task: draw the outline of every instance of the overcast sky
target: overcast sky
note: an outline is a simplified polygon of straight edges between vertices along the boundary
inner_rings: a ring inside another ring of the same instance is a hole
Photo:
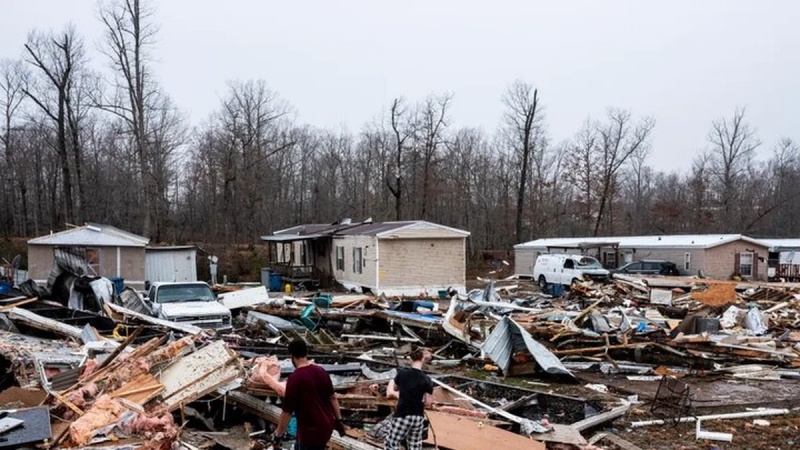
[[[512,80],[521,79],[537,86],[544,104],[551,137],[556,142],[571,137],[589,116],[600,116],[609,105],[656,118],[651,164],[661,170],[687,170],[697,150],[707,146],[706,138],[711,121],[743,106],[764,144],[760,151],[765,158],[782,135],[800,139],[800,2],[794,1],[497,1],[328,1],[169,0],[156,3],[159,30],[157,78],[195,125],[203,121],[218,104],[227,80],[263,79],[295,108],[300,121],[319,127],[345,127],[355,132],[383,111],[395,96],[418,100],[431,93],[453,92],[453,125],[476,126],[493,133],[502,114],[501,93]],[[94,0],[0,0],[0,57],[18,57],[29,29],[58,29],[68,22],[74,23],[86,41],[96,67],[106,62],[95,52],[102,33]]]

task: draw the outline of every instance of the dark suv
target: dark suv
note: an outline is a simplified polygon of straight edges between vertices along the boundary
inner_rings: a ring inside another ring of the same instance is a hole
[[[644,260],[642,261],[634,261],[626,264],[610,272],[614,273],[631,274],[653,274],[673,276],[678,276],[680,273],[677,267],[674,263],[662,260]]]

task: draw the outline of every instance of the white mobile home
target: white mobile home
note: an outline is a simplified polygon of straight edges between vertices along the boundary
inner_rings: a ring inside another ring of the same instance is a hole
[[[613,269],[635,260],[665,260],[675,263],[682,275],[696,275],[700,273],[713,278],[725,279],[737,274],[747,279],[766,279],[766,264],[768,253],[768,245],[762,241],[739,234],[713,235],[702,235],[627,236],[613,237],[585,237],[540,239],[516,245],[515,250],[516,272],[522,274],[532,274],[534,261],[539,254],[548,253],[576,253],[594,256],[607,268]]]
[[[450,288],[465,291],[466,251],[466,239],[468,232],[424,221],[407,221],[372,223],[352,223],[345,221],[331,225],[303,225],[275,232],[261,238],[271,245],[272,270],[280,272],[285,282],[320,282],[324,285],[326,279],[337,282],[347,288],[391,295],[417,295],[424,293],[435,295],[436,291]]]

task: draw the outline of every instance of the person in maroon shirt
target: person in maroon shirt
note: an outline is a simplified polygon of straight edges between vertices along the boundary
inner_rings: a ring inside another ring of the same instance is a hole
[[[324,369],[308,360],[308,346],[303,340],[293,340],[288,347],[295,370],[288,378],[278,426],[273,435],[273,443],[279,447],[292,414],[296,414],[298,428],[297,439],[294,449],[299,450],[325,450],[334,430],[344,437],[345,430],[341,417],[341,412],[330,377]]]

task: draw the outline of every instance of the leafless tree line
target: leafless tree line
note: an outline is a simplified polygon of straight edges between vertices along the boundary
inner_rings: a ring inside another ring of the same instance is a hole
[[[31,236],[63,228],[65,223],[104,222],[150,236],[155,242],[256,242],[261,234],[300,223],[327,223],[342,218],[385,220],[424,219],[468,230],[470,250],[507,249],[515,243],[546,236],[738,232],[767,236],[796,236],[800,190],[800,148],[790,138],[780,138],[776,144],[763,144],[742,108],[710,123],[708,138],[687,173],[664,172],[648,165],[655,119],[612,107],[601,117],[590,118],[571,136],[550,136],[546,118],[547,95],[526,82],[514,81],[498,98],[506,109],[495,132],[455,125],[450,110],[457,99],[449,92],[420,99],[396,98],[358,131],[314,128],[299,121],[295,110],[262,80],[230,81],[216,111],[191,131],[177,108],[158,85],[151,62],[157,35],[152,9],[136,0],[108,0],[98,4],[106,34],[101,46],[103,59],[92,66],[76,28],[68,26],[61,32],[31,32],[18,58],[4,60],[0,68],[0,202],[0,233],[7,236]]]

